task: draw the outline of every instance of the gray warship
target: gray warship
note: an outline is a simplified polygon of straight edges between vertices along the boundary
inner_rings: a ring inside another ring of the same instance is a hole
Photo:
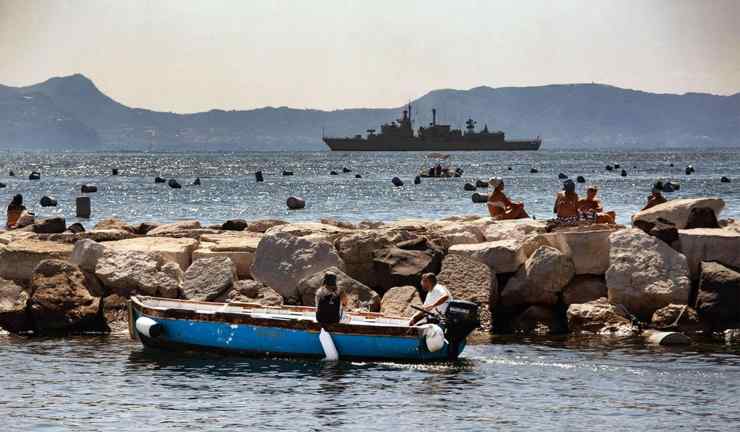
[[[543,142],[540,138],[521,140],[506,140],[504,132],[500,131],[489,132],[487,125],[480,131],[475,131],[476,122],[471,119],[467,120],[465,133],[459,129],[452,129],[450,125],[436,124],[436,109],[432,109],[432,121],[428,127],[419,127],[418,133],[414,133],[411,118],[411,106],[409,105],[401,118],[393,122],[381,125],[381,132],[376,134],[374,129],[368,129],[366,138],[358,134],[353,137],[322,137],[323,141],[327,144],[332,151],[537,151]]]

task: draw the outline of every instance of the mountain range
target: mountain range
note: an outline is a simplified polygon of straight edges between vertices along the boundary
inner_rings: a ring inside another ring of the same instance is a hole
[[[179,151],[322,150],[328,149],[321,140],[321,135],[352,136],[398,118],[403,107],[383,109],[343,109],[331,111],[271,107],[236,111],[213,110],[198,113],[182,114],[127,107],[104,94],[85,75],[76,75],[52,78],[42,83],[24,87],[0,86],[0,149],[61,150]],[[530,87],[478,87],[467,90],[434,90],[412,102],[414,127],[431,122],[431,109],[436,107],[438,123],[448,123],[460,129],[469,117],[492,130],[502,130],[512,139],[542,136],[544,148],[610,148],[651,149],[674,148],[740,147],[740,93],[724,96],[700,93],[674,94],[658,94],[598,84],[568,84]]]

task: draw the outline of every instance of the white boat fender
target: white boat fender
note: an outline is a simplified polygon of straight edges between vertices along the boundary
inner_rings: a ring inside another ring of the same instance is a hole
[[[444,347],[447,342],[444,336],[444,332],[441,327],[435,324],[425,324],[422,331],[425,338],[426,346],[429,352],[436,352],[444,348]]]
[[[319,339],[324,352],[326,361],[337,361],[339,357],[338,352],[329,332],[326,331],[322,328],[320,332]]]
[[[146,337],[155,338],[159,336],[163,333],[164,329],[162,325],[156,321],[150,318],[142,316],[136,319],[135,326],[138,332],[146,336]]]

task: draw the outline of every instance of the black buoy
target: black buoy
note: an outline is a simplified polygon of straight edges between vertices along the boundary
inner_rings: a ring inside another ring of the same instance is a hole
[[[177,180],[173,179],[170,179],[168,182],[168,186],[171,188],[175,189],[179,189],[182,187]]]
[[[154,179],[155,184],[156,183],[166,183],[166,179],[163,178],[158,176]]]
[[[538,171],[536,168],[531,168],[530,171],[530,173],[534,174],[539,172]]]
[[[471,195],[471,199],[473,203],[484,203],[488,201],[488,194],[484,193],[480,193],[476,192]]]
[[[585,183],[586,181],[584,177],[582,176],[577,176],[577,180],[576,178],[577,183]]]
[[[112,175],[115,176],[119,175],[119,170],[117,168],[113,168],[112,171]]]
[[[690,175],[696,171],[692,165],[688,165],[685,169],[685,173],[686,175]]]
[[[199,177],[195,179],[192,184],[194,186],[199,186],[201,185],[201,181]]]
[[[670,163],[669,167],[670,165],[670,167],[674,167],[674,163]]]
[[[674,192],[676,189],[675,185],[672,182],[668,181],[664,183],[663,184],[662,191],[668,193]]]
[[[356,174],[355,177],[357,179],[359,179],[363,177],[359,174]]]
[[[343,173],[350,173],[352,170],[345,167],[343,167],[342,170]]]
[[[11,177],[14,177],[15,175],[14,171],[10,170],[8,175]]]
[[[42,175],[38,172],[34,171],[29,175],[29,180],[40,180],[41,176]]]
[[[339,174],[335,171],[330,171],[330,175],[335,176]]]
[[[58,204],[57,200],[51,198],[47,196],[43,196],[40,200],[40,205],[43,207],[56,207]]]
[[[723,183],[730,183],[731,181],[731,179],[725,176],[721,177],[720,181]]]
[[[262,171],[260,170],[255,173],[255,176],[256,182],[263,182],[264,180]]]
[[[512,167],[510,166],[506,168],[508,169],[507,170],[511,171],[512,169]]]
[[[619,174],[623,177],[626,177],[627,175],[627,171],[623,169],[621,170],[621,174]]]
[[[612,171],[613,169],[614,168],[610,165],[608,165],[604,168],[608,171]]]
[[[621,168],[620,164],[615,164],[617,163],[613,164],[613,166],[615,169],[619,169]]]
[[[397,177],[393,177],[392,180],[393,185],[397,187],[403,186],[404,185],[403,181],[399,178]]]
[[[478,188],[487,188],[489,185],[489,183],[485,181],[478,179],[476,182],[475,186]]]
[[[568,176],[563,173],[559,173],[558,176],[558,178],[562,180],[567,179],[568,179]]]
[[[0,182],[0,188],[5,188],[7,185],[4,183]]]
[[[421,177],[417,175],[414,179],[414,184],[417,185],[421,183]]]
[[[94,193],[98,191],[98,189],[97,187],[93,185],[89,185],[83,184],[81,187],[81,192],[84,193]]]
[[[304,199],[299,197],[292,196],[287,199],[286,203],[287,207],[291,210],[297,210],[305,208],[305,201]]]
[[[476,186],[471,183],[465,183],[463,189],[466,191],[474,191],[476,190]]]
[[[291,171],[283,170],[282,173],[283,176],[290,176],[294,175],[293,171]]]

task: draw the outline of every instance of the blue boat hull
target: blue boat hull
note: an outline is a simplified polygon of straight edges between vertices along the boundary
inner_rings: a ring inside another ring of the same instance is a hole
[[[148,337],[137,330],[133,324],[132,330],[146,347],[169,350],[188,351],[199,350],[220,352],[244,355],[304,357],[323,358],[324,352],[319,339],[319,331],[234,323],[185,319],[173,319],[151,316],[134,309],[130,317],[132,324],[141,316],[147,316],[161,325],[162,333],[155,337]],[[464,341],[455,347],[446,343],[440,351],[432,352],[427,350],[424,338],[420,336],[374,335],[331,332],[331,336],[341,359],[393,360],[398,361],[439,361],[456,359],[465,347]]]

